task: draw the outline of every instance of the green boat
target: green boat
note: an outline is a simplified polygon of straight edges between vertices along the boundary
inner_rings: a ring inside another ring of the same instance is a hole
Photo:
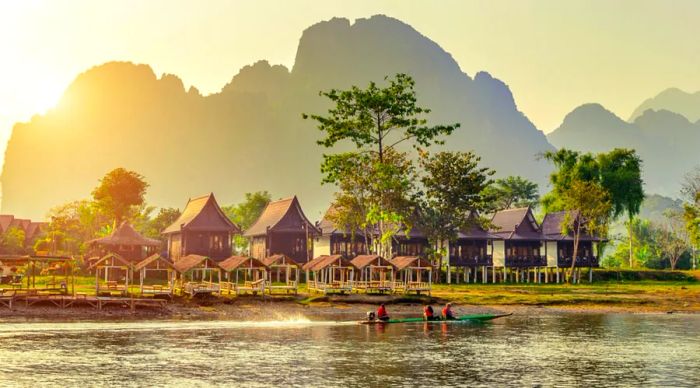
[[[463,315],[454,319],[448,320],[437,319],[428,321],[421,317],[402,318],[390,319],[385,321],[375,320],[370,321],[368,320],[359,321],[358,324],[365,324],[369,325],[378,324],[407,323],[415,323],[419,322],[434,323],[465,322],[483,322],[511,315],[511,313],[507,314],[473,314]]]

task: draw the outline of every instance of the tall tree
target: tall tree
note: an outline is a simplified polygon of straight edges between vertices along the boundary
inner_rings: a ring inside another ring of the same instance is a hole
[[[442,142],[439,136],[451,134],[460,124],[429,126],[425,115],[430,114],[430,109],[417,105],[415,83],[411,77],[405,74],[397,74],[393,79],[385,78],[389,85],[381,87],[372,81],[365,90],[355,86],[347,90],[332,90],[320,93],[329,99],[334,106],[324,115],[303,114],[304,119],[310,118],[318,122],[318,128],[325,135],[317,143],[327,148],[335,147],[339,142],[350,142],[356,149],[354,153],[325,154],[321,170],[324,174],[323,182],[340,185],[348,166],[352,165],[374,174],[374,188],[377,193],[369,198],[366,215],[368,223],[376,225],[385,249],[397,229],[397,224],[406,222],[411,212],[403,205],[406,199],[405,195],[412,183],[409,177],[413,170],[410,159],[395,148],[406,141],[414,147],[425,147]]]
[[[568,278],[570,283],[574,273],[581,235],[585,233],[593,235],[602,236],[606,235],[612,205],[607,191],[596,182],[574,179],[568,187],[563,190],[560,200],[565,209],[568,209],[562,225],[562,234],[573,234],[574,243],[571,269]]]
[[[442,259],[446,254],[445,241],[455,241],[459,231],[469,227],[469,223],[475,221],[471,215],[482,211],[486,206],[482,194],[492,182],[490,178],[495,172],[488,168],[479,166],[481,158],[470,152],[439,152],[432,155],[426,152],[421,154],[420,163],[424,173],[421,178],[424,195],[422,199],[419,214],[419,223],[433,246],[438,260],[438,268],[442,268]]]
[[[271,200],[271,195],[266,191],[260,191],[252,193],[246,193],[244,201],[238,204],[221,208],[229,219],[237,225],[243,230],[248,229],[257,220]],[[234,237],[234,245],[237,251],[242,252],[248,247],[248,240],[239,234]]]
[[[688,240],[688,236],[685,229],[683,219],[683,214],[675,212],[667,212],[665,215],[666,220],[660,229],[657,240],[661,250],[666,258],[669,262],[671,270],[675,270],[678,263],[683,254],[686,253],[689,247]]]
[[[130,171],[123,168],[118,168],[109,172],[100,180],[100,184],[93,190],[92,194],[97,206],[112,218],[115,226],[133,215],[134,209],[144,204],[144,198],[148,185],[145,181],[143,176],[133,171]]]
[[[490,199],[490,210],[494,212],[515,207],[535,207],[539,202],[539,189],[537,184],[519,176],[510,176],[505,178],[497,179],[485,189],[483,195]]]
[[[699,245],[700,247],[700,210],[698,207],[691,204],[685,203],[683,210],[683,217],[691,251],[691,259],[692,269],[697,269],[697,263],[696,252]]]

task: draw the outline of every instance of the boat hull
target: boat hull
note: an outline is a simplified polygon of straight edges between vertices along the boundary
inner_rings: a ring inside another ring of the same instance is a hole
[[[390,319],[386,321],[375,320],[373,321],[359,321],[358,324],[373,325],[380,325],[398,323],[417,323],[417,322],[434,323],[467,322],[483,322],[511,315],[512,314],[470,314],[468,315],[464,315],[452,320],[444,320],[440,319],[432,320],[426,320],[423,318],[404,318]]]

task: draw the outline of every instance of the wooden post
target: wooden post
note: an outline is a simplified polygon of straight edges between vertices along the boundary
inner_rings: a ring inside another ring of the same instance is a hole
[[[589,267],[589,283],[592,283],[593,278],[593,274],[592,267]]]

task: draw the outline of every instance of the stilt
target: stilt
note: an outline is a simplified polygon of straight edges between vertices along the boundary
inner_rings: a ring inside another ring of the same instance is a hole
[[[495,284],[496,282],[496,270],[495,266],[493,267],[492,268],[492,283]]]
[[[556,274],[556,283],[559,284],[560,282],[560,271],[559,267],[557,267],[555,268]]]
[[[589,283],[592,283],[593,277],[592,267],[589,267]]]

